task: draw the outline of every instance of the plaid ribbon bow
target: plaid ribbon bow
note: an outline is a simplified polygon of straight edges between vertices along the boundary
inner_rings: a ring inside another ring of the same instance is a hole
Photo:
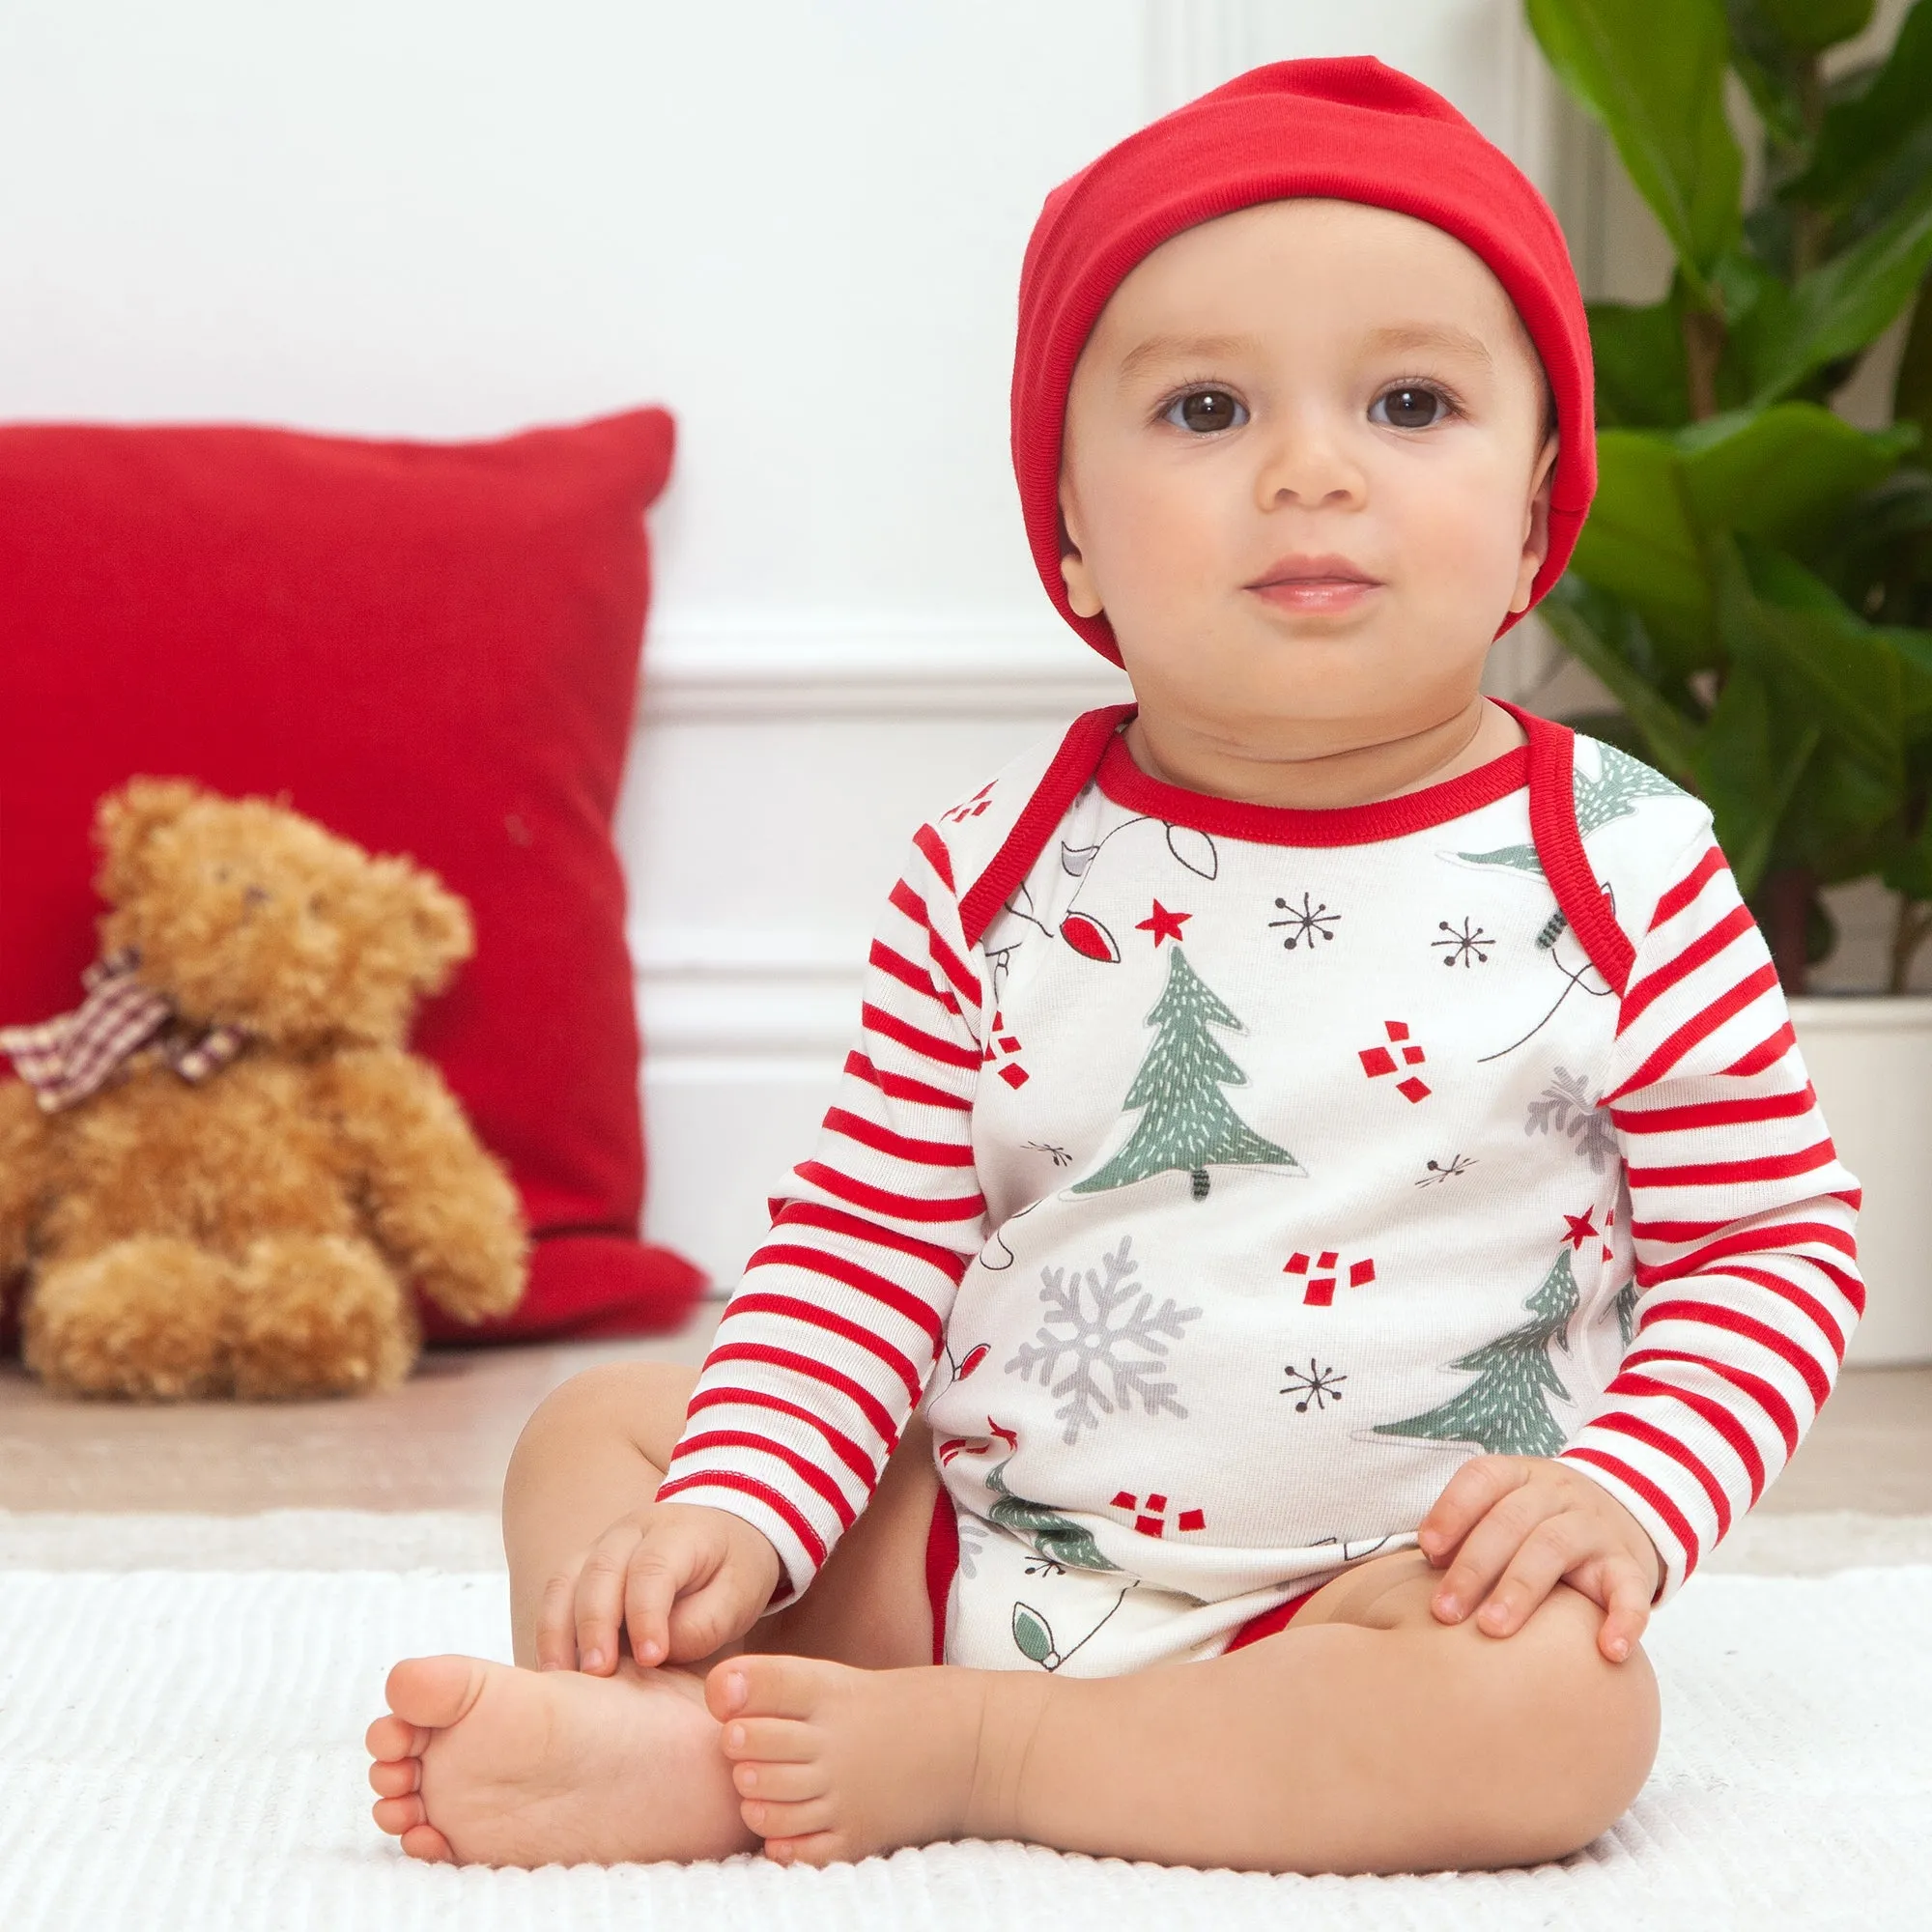
[[[142,1046],[155,1042],[178,1075],[192,1084],[204,1080],[233,1061],[246,1042],[242,1029],[222,1025],[196,1032],[179,1023],[171,1001],[137,980],[138,952],[127,948],[89,966],[82,976],[88,997],[78,1009],[36,1025],[0,1030],[0,1051],[12,1059],[16,1072],[34,1090],[41,1110],[51,1113],[83,1100],[103,1087],[121,1065]]]

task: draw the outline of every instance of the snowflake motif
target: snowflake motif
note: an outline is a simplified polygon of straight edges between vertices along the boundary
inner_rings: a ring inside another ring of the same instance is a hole
[[[1040,1300],[1047,1306],[1035,1343],[1022,1343],[1005,1370],[1030,1381],[1037,1369],[1040,1383],[1064,1402],[1054,1414],[1065,1425],[1064,1443],[1074,1445],[1083,1430],[1097,1429],[1102,1415],[1127,1408],[1136,1397],[1149,1416],[1163,1412],[1184,1419],[1189,1411],[1175,1400],[1176,1382],[1151,1378],[1168,1367],[1165,1356],[1169,1341],[1180,1339],[1184,1324],[1201,1315],[1200,1308],[1181,1308],[1169,1296],[1153,1311],[1153,1295],[1131,1281],[1141,1265],[1131,1258],[1131,1236],[1123,1236],[1117,1252],[1102,1254],[1103,1283],[1099,1271],[1042,1267]],[[1067,1373],[1056,1379],[1062,1355],[1071,1358]]]
[[[1417,1187],[1438,1184],[1452,1178],[1459,1178],[1477,1163],[1474,1157],[1456,1154],[1445,1164],[1431,1159],[1426,1162],[1427,1173],[1413,1183]]]
[[[1302,1399],[1294,1405],[1296,1413],[1305,1412],[1311,1400],[1315,1403],[1318,1412],[1323,1412],[1324,1398],[1339,1404],[1343,1396],[1337,1384],[1348,1377],[1332,1368],[1319,1369],[1315,1359],[1311,1356],[1310,1369],[1305,1374],[1292,1365],[1285,1365],[1283,1372],[1291,1377],[1290,1383],[1277,1392],[1286,1395],[1305,1390]]]
[[[1301,909],[1295,910],[1283,896],[1275,899],[1274,906],[1288,915],[1286,919],[1267,922],[1269,929],[1290,928],[1283,942],[1286,950],[1293,951],[1305,942],[1312,953],[1317,939],[1332,941],[1336,934],[1328,928],[1339,922],[1340,915],[1329,911],[1325,903],[1313,902],[1311,895],[1304,893]]]
[[[1064,1168],[1071,1164],[1072,1157],[1067,1149],[1052,1144],[1031,1141],[1022,1144],[1028,1149],[1048,1154],[1055,1168]]]
[[[969,1511],[956,1511],[958,1534],[958,1566],[960,1574],[970,1581],[978,1577],[978,1560],[989,1533],[982,1521]]]
[[[1562,1132],[1572,1140],[1576,1152],[1589,1161],[1593,1174],[1604,1174],[1618,1153],[1610,1112],[1591,1097],[1583,1081],[1559,1065],[1541,1097],[1528,1106],[1524,1134]]]
[[[1459,963],[1466,968],[1475,963],[1488,963],[1489,950],[1496,943],[1481,928],[1465,918],[1460,929],[1453,927],[1445,921],[1438,922],[1438,929],[1449,937],[1431,942],[1434,948],[1444,950],[1443,963],[1452,969]]]

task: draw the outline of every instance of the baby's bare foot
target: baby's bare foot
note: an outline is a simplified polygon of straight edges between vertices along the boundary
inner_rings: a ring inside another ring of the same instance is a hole
[[[706,1704],[724,1723],[724,1752],[731,1762],[744,1823],[764,1839],[767,1854],[781,1862],[825,1864],[953,1837],[1011,1835],[1017,1776],[1047,1685],[1025,1675],[941,1667],[869,1671],[796,1657],[743,1654],[714,1667],[705,1682]]]
[[[377,1719],[366,1733],[376,1823],[412,1857],[426,1861],[522,1866],[720,1858],[753,1848],[698,1680],[682,1671],[626,1668],[613,1679],[556,1669],[540,1673],[456,1655],[400,1662],[385,1684],[391,1713]]]

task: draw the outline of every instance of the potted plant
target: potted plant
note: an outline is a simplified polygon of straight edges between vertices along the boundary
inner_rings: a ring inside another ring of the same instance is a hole
[[[1905,996],[1913,960],[1932,931],[1932,0],[1915,0],[1887,59],[1827,76],[1825,53],[1868,28],[1875,0],[1525,0],[1531,28],[1566,89],[1602,124],[1675,252],[1675,275],[1658,303],[1593,303],[1601,487],[1569,572],[1542,608],[1554,634],[1615,697],[1617,713],[1570,721],[1622,745],[1702,797],[1792,999],[1794,1023],[1840,1150],[1866,1188],[1860,1247],[1876,1293],[1851,1355],[1861,1362],[1932,1360],[1932,1246],[1923,1204],[1932,1147],[1932,1000]],[[1806,998],[1807,976],[1837,942],[1822,889],[1876,875],[1896,900],[1885,993],[1866,998]],[[1830,401],[1894,324],[1905,329],[1889,427],[1862,431],[1831,412]],[[1736,74],[1758,123],[1752,196],[1724,97]]]

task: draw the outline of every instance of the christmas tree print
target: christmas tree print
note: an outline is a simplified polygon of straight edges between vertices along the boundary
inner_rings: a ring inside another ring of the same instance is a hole
[[[1045,1562],[1059,1567],[1096,1571],[1115,1571],[1119,1568],[1100,1553],[1090,1531],[1046,1506],[1013,1494],[1003,1482],[1006,1461],[988,1470],[985,1480],[998,1498],[987,1513],[990,1520],[1032,1547]]]
[[[1635,1314],[1638,1296],[1634,1281],[1627,1282],[1616,1297],[1615,1308],[1619,1320],[1621,1346],[1627,1352],[1635,1333]]]
[[[1681,795],[1681,788],[1659,773],[1612,746],[1589,740],[1595,745],[1600,759],[1597,778],[1588,778],[1578,764],[1574,773],[1574,800],[1579,835],[1585,837],[1599,828],[1634,810],[1636,801],[1644,797]],[[1471,865],[1506,867],[1541,875],[1543,868],[1534,844],[1518,844],[1484,853],[1462,852],[1456,856]]]
[[[1173,1170],[1190,1175],[1194,1200],[1208,1198],[1210,1165],[1265,1166],[1297,1176],[1306,1173],[1293,1156],[1249,1127],[1222,1095],[1222,1087],[1247,1085],[1247,1076],[1211,1036],[1210,1027],[1244,1033],[1242,1023],[1193,971],[1179,943],[1171,954],[1166,987],[1144,1023],[1158,1030],[1123,1102],[1123,1109],[1145,1109],[1129,1141],[1103,1169],[1072,1186],[1074,1195],[1119,1188]]]
[[[1450,1368],[1474,1375],[1478,1378],[1445,1404],[1406,1420],[1375,1426],[1375,1434],[1477,1445],[1486,1453],[1548,1457],[1557,1453],[1565,1436],[1545,1404],[1545,1394],[1570,1400],[1548,1356],[1551,1341],[1570,1352],[1565,1332],[1577,1308],[1578,1295],[1567,1244],[1538,1289],[1524,1304],[1535,1319],[1452,1362]]]

